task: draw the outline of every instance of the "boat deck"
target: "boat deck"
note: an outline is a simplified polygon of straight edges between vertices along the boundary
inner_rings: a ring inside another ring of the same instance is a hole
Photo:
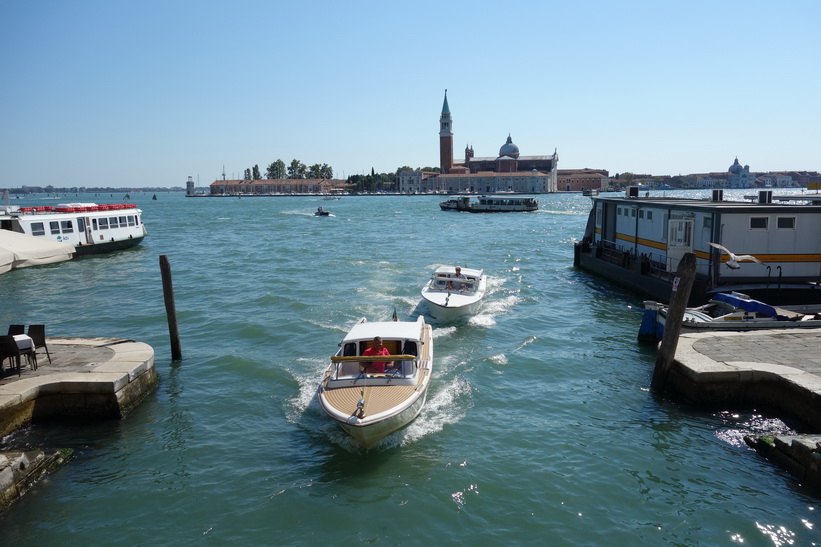
[[[419,373],[418,384],[406,386],[398,385],[364,385],[329,389],[324,392],[326,401],[341,413],[352,416],[358,412],[357,405],[360,398],[365,400],[363,416],[370,416],[388,411],[394,408],[413,396],[414,392],[423,387],[425,378],[428,373],[428,369],[421,369]]]

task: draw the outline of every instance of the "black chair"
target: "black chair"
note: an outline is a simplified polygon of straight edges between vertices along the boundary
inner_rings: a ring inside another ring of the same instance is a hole
[[[9,336],[25,334],[25,326],[20,324],[13,324],[9,326],[8,333],[7,333]]]
[[[3,364],[6,359],[11,359],[12,370],[16,367],[19,376],[21,373],[21,351],[12,335],[7,335],[5,336],[0,336],[0,370],[5,376],[5,369],[3,368]]]
[[[50,365],[51,361],[50,354],[46,345],[45,326],[41,324],[37,325],[33,324],[29,325],[27,335],[34,341],[34,353],[39,348],[44,348],[47,354]]]

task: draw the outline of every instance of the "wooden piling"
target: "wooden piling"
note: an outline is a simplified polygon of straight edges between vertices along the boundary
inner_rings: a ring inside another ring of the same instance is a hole
[[[651,386],[653,392],[660,393],[664,391],[670,370],[674,359],[684,315],[692,288],[696,270],[696,256],[692,253],[686,253],[679,263],[673,285],[664,328],[664,333],[656,359]]]
[[[182,358],[177,321],[170,263],[166,255],[160,255],[159,260],[162,279],[163,291],[170,337],[172,361],[181,361]]]

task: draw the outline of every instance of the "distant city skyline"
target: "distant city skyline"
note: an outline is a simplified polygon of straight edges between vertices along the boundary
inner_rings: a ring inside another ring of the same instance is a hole
[[[369,1],[344,4],[320,1],[282,4],[251,0],[222,4],[191,1],[115,3],[98,0],[73,3],[7,2],[0,4],[2,58],[0,146],[0,188],[27,186],[181,187],[190,175],[203,187],[223,176],[240,179],[246,169],[280,160],[331,165],[336,177],[438,165],[437,123],[444,89],[454,106],[455,152],[471,145],[478,156],[493,156],[509,134],[527,152],[558,151],[560,168],[674,175],[723,171],[736,156],[754,171],[820,170],[821,76],[815,68],[820,51],[816,26],[821,17],[821,2],[802,0],[783,3],[694,1],[687,4],[595,1],[571,4],[524,1],[506,9],[497,2],[441,3],[423,1],[399,6]]]

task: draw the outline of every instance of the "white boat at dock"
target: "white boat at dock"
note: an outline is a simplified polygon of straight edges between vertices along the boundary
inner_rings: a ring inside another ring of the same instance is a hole
[[[333,356],[319,386],[318,399],[322,410],[333,419],[364,448],[369,448],[391,433],[407,425],[416,418],[424,405],[431,376],[433,355],[432,330],[421,315],[415,322],[390,321],[384,322],[368,322],[364,317],[357,322],[339,344],[340,350]],[[373,343],[375,337],[380,337],[389,355],[364,356]]]
[[[740,293],[716,293],[709,302],[701,306],[685,308],[680,334],[699,332],[747,331],[765,329],[821,328],[821,315],[812,310],[821,311],[819,306],[807,306],[788,309],[772,306]],[[663,338],[665,325],[669,306],[653,301],[644,301],[645,310],[639,332],[638,339],[642,341],[657,342]]]
[[[0,208],[0,228],[27,235],[70,244],[75,247],[75,255],[83,255],[105,253],[135,246],[141,243],[147,232],[141,220],[141,210],[134,204],[63,203],[55,206],[29,207],[22,207],[7,205]]]
[[[457,278],[456,267],[452,266],[441,266],[436,269],[421,291],[422,297],[428,305],[432,317],[438,320],[448,321],[474,314],[478,312],[487,290],[487,279],[482,269],[461,268],[461,278]]]
[[[501,196],[483,196],[478,197],[464,196],[449,199],[439,203],[441,210],[450,210],[477,213],[504,212],[530,212],[538,210],[538,203],[536,199],[532,197],[525,197],[509,195]]]

